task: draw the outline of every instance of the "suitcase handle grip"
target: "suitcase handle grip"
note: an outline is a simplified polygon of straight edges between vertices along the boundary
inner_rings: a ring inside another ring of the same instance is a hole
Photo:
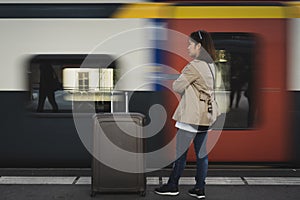
[[[127,101],[129,101],[128,97],[128,93],[126,90],[125,95],[125,112],[128,113],[129,111],[129,102]]]
[[[125,98],[125,113],[128,113],[129,111],[129,105],[128,100],[129,102],[128,96],[128,92],[126,92],[128,91],[124,92]],[[115,112],[114,111],[113,106],[113,101],[114,91],[111,91],[111,113]]]

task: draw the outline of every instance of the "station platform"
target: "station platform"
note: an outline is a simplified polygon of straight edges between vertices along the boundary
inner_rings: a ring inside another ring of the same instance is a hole
[[[194,181],[193,174],[195,170],[191,169],[185,170],[184,175],[180,180],[179,190],[181,194],[173,197],[165,196],[161,196],[154,193],[154,189],[167,181],[169,170],[162,170],[147,174],[147,187],[146,196],[142,197],[135,193],[121,194],[97,194],[95,198],[90,196],[91,186],[91,178],[89,174],[90,169],[82,170],[73,170],[41,169],[0,169],[0,200],[7,200],[85,200],[100,199],[111,200],[115,199],[130,200],[141,200],[176,199],[180,200],[191,199],[197,199],[188,195],[187,190],[193,187]],[[206,199],[211,200],[300,200],[300,169],[210,169],[207,179],[206,194]]]

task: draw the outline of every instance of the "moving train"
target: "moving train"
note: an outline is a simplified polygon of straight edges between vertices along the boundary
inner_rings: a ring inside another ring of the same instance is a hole
[[[40,3],[34,1],[9,3],[0,0],[1,57],[0,90],[1,100],[0,166],[9,168],[20,167],[59,167],[82,168],[91,167],[91,161],[92,115],[99,112],[109,112],[111,108],[111,91],[128,91],[130,96],[129,108],[130,112],[139,112],[146,116],[146,130],[154,130],[158,133],[145,133],[146,152],[151,152],[163,148],[173,137],[176,131],[171,118],[179,100],[170,89],[170,84],[188,61],[186,49],[187,45],[186,39],[190,32],[201,29],[211,32],[216,48],[217,84],[216,91],[222,100],[220,103],[225,117],[222,126],[214,129],[210,135],[213,144],[209,155],[210,163],[229,163],[276,164],[297,166],[300,162],[299,110],[300,70],[299,66],[300,36],[300,4],[296,2],[199,2],[195,3],[183,2],[153,2],[119,1],[108,3],[100,1],[57,1],[57,3]],[[57,85],[52,100],[49,94],[41,96],[50,81],[42,78],[44,73],[51,74]],[[117,111],[124,111],[123,96],[118,94],[114,103]],[[79,118],[86,122],[83,127],[79,127],[75,118]],[[190,151],[188,161],[192,163],[196,160]]]

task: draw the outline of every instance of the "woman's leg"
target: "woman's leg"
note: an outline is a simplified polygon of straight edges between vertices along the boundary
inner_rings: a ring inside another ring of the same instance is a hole
[[[49,101],[52,106],[54,112],[57,112],[58,110],[58,106],[55,99],[55,93],[53,92],[49,94],[48,93],[48,97],[47,95]]]
[[[168,185],[172,187],[177,187],[178,185],[179,179],[181,176],[184,170],[186,163],[187,152],[192,140],[195,137],[196,133],[193,133],[179,129],[178,130],[176,137],[176,160],[173,164],[173,169],[171,174],[169,178]]]
[[[196,174],[195,178],[196,182],[195,188],[200,189],[204,189],[205,185],[205,180],[207,175],[208,167],[208,157],[206,148],[207,134],[208,136],[207,132],[203,132],[203,133],[197,133],[194,139],[194,147],[196,155],[197,161],[197,167]]]
[[[46,95],[41,89],[39,92],[38,104],[37,108],[37,112],[42,112],[43,110],[44,104],[46,99]]]

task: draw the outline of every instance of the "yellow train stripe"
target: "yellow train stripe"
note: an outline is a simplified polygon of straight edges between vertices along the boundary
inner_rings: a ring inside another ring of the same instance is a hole
[[[125,4],[119,7],[115,13],[110,17],[117,18],[187,18],[208,18],[212,19],[217,18],[300,18],[300,3],[296,4],[290,3],[285,6],[186,6],[174,5],[167,3],[134,3],[132,4]]]
[[[290,2],[286,5],[288,5],[288,9],[287,14],[288,12],[288,18],[300,18],[300,3],[296,2]]]
[[[166,3],[136,3],[134,4],[127,4],[119,8],[115,14],[114,13],[112,17],[117,18],[170,18],[172,14],[171,13],[171,7]]]
[[[278,6],[196,6],[198,7],[190,6],[179,6],[175,7],[174,18],[286,18],[286,11],[284,7]]]

